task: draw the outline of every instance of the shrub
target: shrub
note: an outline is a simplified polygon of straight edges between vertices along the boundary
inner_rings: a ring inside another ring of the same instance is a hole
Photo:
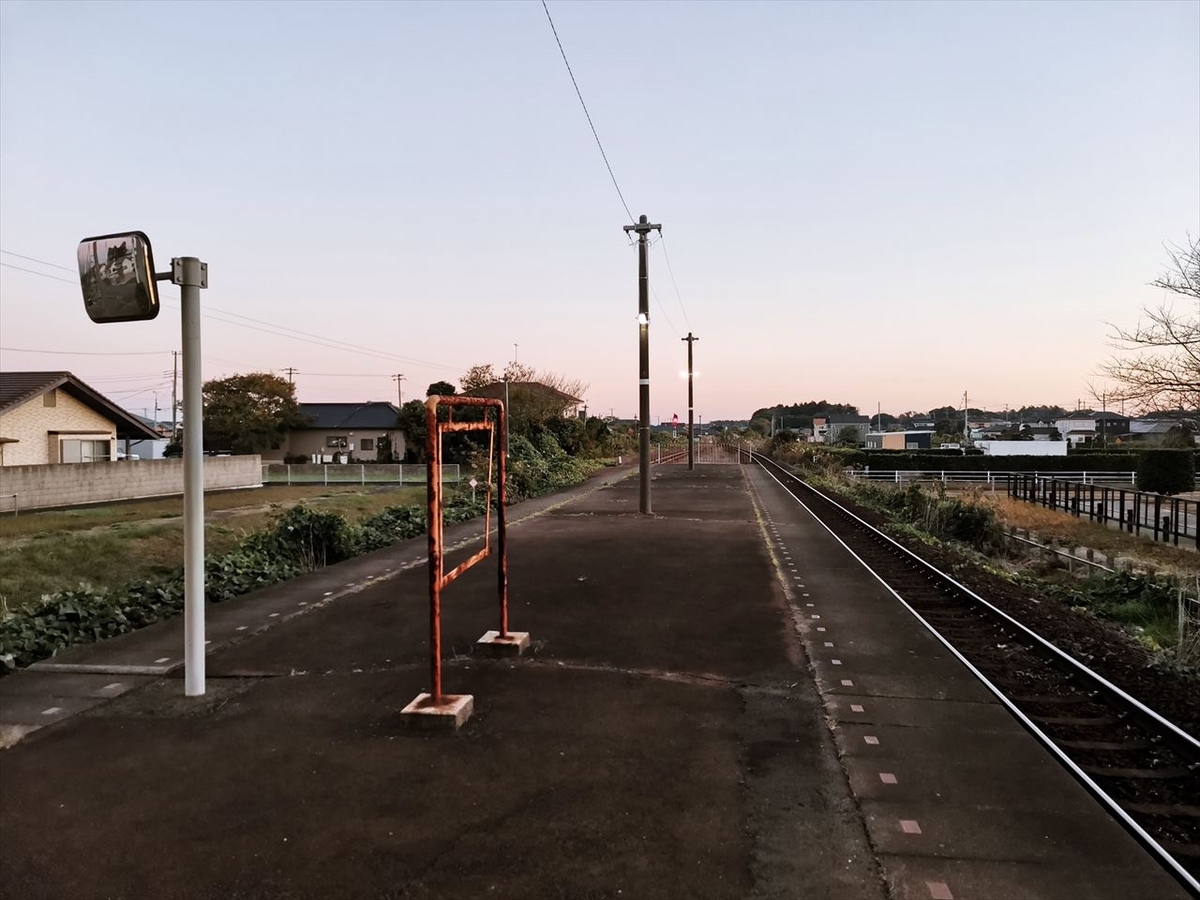
[[[301,504],[286,511],[268,529],[251,535],[230,552],[205,559],[205,600],[218,603],[291,578],[304,572],[421,535],[426,531],[427,510],[423,506],[391,507],[355,526],[334,513],[318,511]],[[0,674],[45,658],[70,645],[98,641],[180,614],[184,605],[184,580],[181,568],[160,579],[137,582],[115,590],[97,590],[88,585],[44,595],[32,608],[0,614]],[[524,437],[514,438],[515,482],[519,485],[510,503],[582,480],[587,471],[583,464],[568,456],[548,431],[538,437],[538,449]],[[483,514],[486,493],[480,490],[474,502],[467,493],[449,499],[443,512],[446,523],[462,522]]]
[[[1193,490],[1195,486],[1195,465],[1193,451],[1184,449],[1146,449],[1138,457],[1136,473],[1136,485],[1138,490],[1166,494],[1173,494]]]
[[[993,508],[973,498],[961,498],[947,494],[942,485],[937,485],[931,490],[912,482],[905,488],[898,488],[866,482],[858,483],[842,488],[863,504],[891,513],[893,517],[937,537],[961,542],[983,552],[996,551],[1004,546],[1003,529]]]

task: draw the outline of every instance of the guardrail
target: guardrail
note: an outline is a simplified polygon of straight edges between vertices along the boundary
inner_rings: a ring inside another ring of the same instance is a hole
[[[980,470],[972,471],[937,470],[874,470],[869,468],[859,469],[846,469],[845,474],[849,477],[862,480],[902,484],[911,483],[974,484],[985,485],[994,490],[997,483],[1006,486],[1011,475],[1042,477],[1034,472],[1017,472]],[[1088,484],[1135,484],[1136,475],[1132,472],[1080,471],[1076,472],[1056,472],[1053,477]]]
[[[274,484],[298,485],[309,484],[333,485],[342,484],[403,484],[422,485],[427,483],[427,466],[414,464],[265,464],[262,468],[262,481],[263,485]],[[442,466],[442,483],[458,483],[461,479],[460,465],[455,464]]]
[[[1155,541],[1172,542],[1177,546],[1189,540],[1200,550],[1200,502],[1188,499],[1062,479],[1013,473],[1009,478],[1008,493],[1010,497],[1039,505],[1105,524],[1111,524],[1130,533],[1149,532]]]

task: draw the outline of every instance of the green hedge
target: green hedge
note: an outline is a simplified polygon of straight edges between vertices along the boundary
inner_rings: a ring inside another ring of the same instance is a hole
[[[1039,472],[1089,471],[1133,472],[1138,458],[1127,454],[1079,454],[1067,456],[1028,456],[944,455],[937,453],[898,451],[892,453],[873,451],[856,451],[854,455],[847,457],[847,464],[885,470],[958,471],[982,471],[1003,472],[1016,471]]]
[[[1144,450],[1139,456],[1136,472],[1136,485],[1139,490],[1164,494],[1174,494],[1193,490],[1195,486],[1195,460],[1193,451],[1185,449],[1163,449],[1157,448]]]

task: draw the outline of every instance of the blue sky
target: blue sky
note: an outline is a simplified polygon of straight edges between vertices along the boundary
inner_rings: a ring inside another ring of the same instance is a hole
[[[629,209],[663,224],[665,244],[652,247],[652,416],[686,415],[684,334],[696,332],[697,412],[706,419],[747,417],[758,406],[820,398],[894,412],[959,403],[967,390],[976,406],[1087,402],[1111,323],[1130,325],[1160,294],[1146,285],[1166,266],[1164,246],[1200,233],[1200,3],[549,3],[550,10]],[[0,3],[0,256],[0,369],[68,369],[133,409],[169,407],[171,351],[180,345],[177,303],[152,322],[96,326],[86,318],[72,272],[76,242],[88,235],[138,228],[150,234],[160,271],[173,256],[196,255],[210,264],[210,288],[202,294],[205,378],[292,366],[301,401],[395,399],[394,373],[404,373],[406,398],[477,363],[520,361],[588,382],[589,411],[631,417],[637,410],[636,255],[621,228],[628,221],[579,104],[540,3],[38,3]]]

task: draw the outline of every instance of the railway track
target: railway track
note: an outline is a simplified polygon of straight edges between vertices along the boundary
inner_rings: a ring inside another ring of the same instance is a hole
[[[752,458],[866,566],[925,626],[971,669],[1016,717],[1186,888],[1200,897],[1200,740],[1137,700],[949,574],[938,569],[778,463],[757,454]]]

